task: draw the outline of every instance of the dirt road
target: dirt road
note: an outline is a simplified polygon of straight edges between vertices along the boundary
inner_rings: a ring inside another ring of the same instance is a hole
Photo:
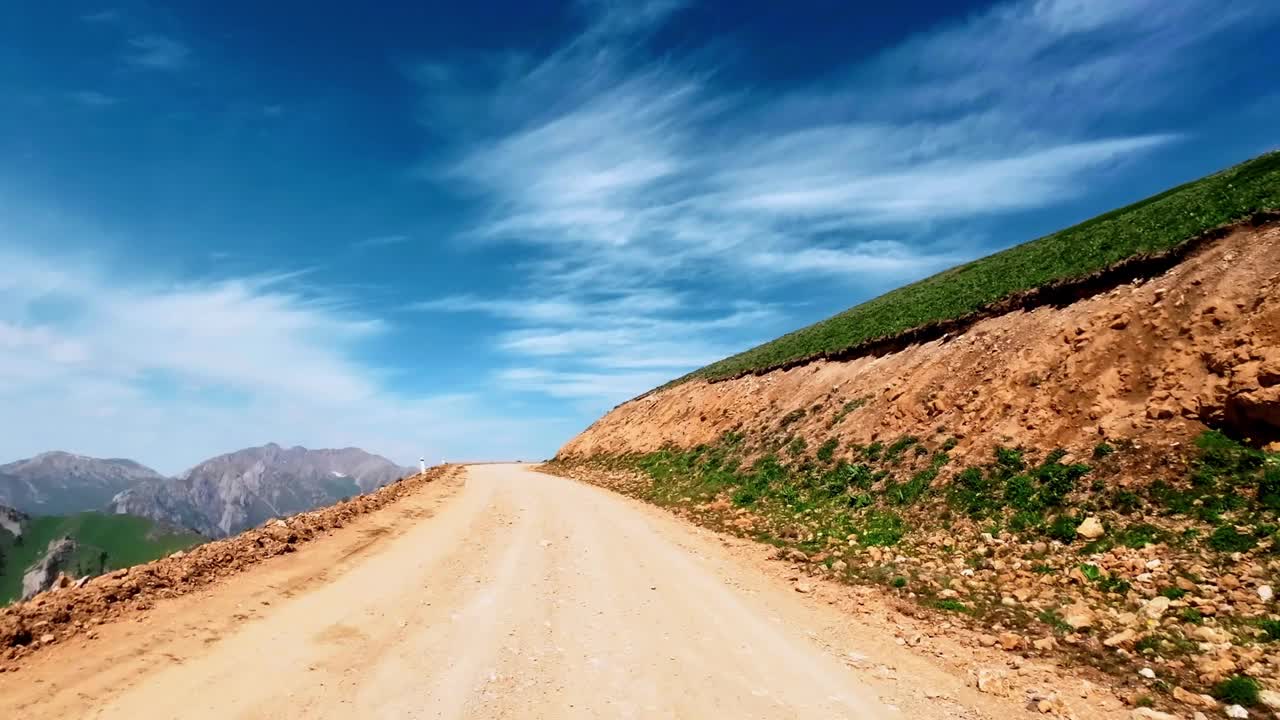
[[[465,480],[424,491],[287,557],[277,558],[209,591],[160,603],[145,619],[103,627],[96,639],[52,648],[19,672],[0,675],[0,717],[187,718],[568,718],[579,717],[796,718],[989,717],[992,700],[966,688],[961,676],[897,648],[890,638],[863,638],[855,621],[736,557],[719,537],[607,491],[511,465],[469,467]]]

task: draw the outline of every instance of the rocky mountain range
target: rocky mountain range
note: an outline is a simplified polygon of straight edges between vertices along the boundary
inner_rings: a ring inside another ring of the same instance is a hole
[[[150,560],[213,538],[224,537],[258,525],[272,517],[295,514],[373,490],[413,472],[388,460],[355,448],[314,450],[272,444],[233,452],[204,461],[177,477],[166,477],[131,460],[90,458],[63,452],[50,452],[0,467],[0,604],[45,590],[65,574],[79,577]]]
[[[161,474],[132,460],[122,459],[99,459],[58,451],[43,453],[34,457],[0,466],[0,504],[31,515],[57,515],[101,509],[107,506],[115,495],[142,482],[163,479]]]
[[[311,450],[301,447],[283,448],[274,443],[218,456],[201,463],[176,478],[151,478],[118,493],[108,504],[111,512],[135,515],[196,530],[207,537],[224,537],[257,525],[269,518],[301,512],[374,489],[413,472],[386,459],[355,448]]]

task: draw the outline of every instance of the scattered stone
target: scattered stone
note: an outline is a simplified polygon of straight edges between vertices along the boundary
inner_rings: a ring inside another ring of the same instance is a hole
[[[1205,656],[1200,658],[1196,665],[1197,670],[1204,679],[1210,682],[1216,682],[1236,669],[1236,662],[1225,655]]]
[[[811,585],[805,582],[799,582],[795,584],[794,589],[797,593],[806,594],[811,593],[812,589]]]
[[[1139,670],[1138,674],[1144,678],[1152,680],[1156,679],[1156,673],[1149,667],[1144,667]]]
[[[1258,597],[1264,602],[1269,602],[1273,596],[1273,591],[1270,585],[1262,585],[1257,588]]]
[[[989,668],[982,668],[976,671],[976,685],[979,691],[1000,696],[1007,696],[1008,692],[1007,677],[1006,673],[1000,670]]]
[[[1092,540],[1102,536],[1106,532],[1100,520],[1095,516],[1088,516],[1076,529],[1076,533],[1083,538]]]
[[[1243,707],[1239,705],[1230,705],[1225,710],[1225,714],[1230,718],[1241,719],[1245,719],[1249,717],[1249,712]]]
[[[781,559],[787,560],[798,563],[807,563],[810,559],[805,553],[797,549],[791,548],[782,548],[778,550],[777,556]]]
[[[1230,637],[1225,631],[1206,625],[1202,625],[1193,629],[1190,634],[1194,639],[1213,644],[1220,644],[1230,642]]]
[[[1043,651],[1048,651],[1053,649],[1056,647],[1057,643],[1055,638],[1051,636],[1046,637],[1034,640],[1032,644],[1035,649]]]
[[[1134,720],[1180,720],[1178,716],[1144,707],[1135,709],[1130,713],[1130,717]]]
[[[1207,695],[1193,693],[1184,689],[1185,688],[1175,686],[1172,692],[1174,699],[1178,701],[1189,705],[1211,709],[1216,708],[1218,703],[1215,699]]]
[[[998,637],[999,643],[1003,649],[1011,651],[1020,648],[1023,642],[1023,638],[1019,635],[1012,632],[1003,632]]]
[[[1091,608],[1082,602],[1078,601],[1076,603],[1064,609],[1062,613],[1064,622],[1074,630],[1078,631],[1092,627],[1095,622],[1094,614]]]
[[[1134,630],[1126,629],[1107,637],[1103,642],[1105,646],[1113,648],[1123,645],[1133,640],[1135,636]]]
[[[1142,613],[1149,618],[1157,620],[1161,618],[1168,610],[1171,602],[1169,598],[1162,595],[1159,595],[1147,601],[1143,606]]]
[[[979,644],[984,647],[992,647],[997,644],[998,640],[996,636],[988,634],[981,634],[976,637]]]
[[[1265,689],[1260,691],[1259,696],[1260,702],[1264,705],[1273,710],[1280,710],[1280,692],[1272,690]]]

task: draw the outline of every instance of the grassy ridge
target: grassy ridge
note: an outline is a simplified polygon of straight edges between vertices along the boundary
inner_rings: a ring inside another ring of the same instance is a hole
[[[1004,298],[1055,282],[1083,277],[1127,259],[1165,252],[1208,230],[1246,218],[1255,212],[1280,208],[1280,152],[1273,152],[1058,232],[957,267],[890,292],[820,322],[705,367],[676,380],[673,384],[696,378],[716,380],[765,371],[799,361],[849,349],[936,322],[960,318]]]
[[[67,569],[68,574],[96,574],[101,571],[144,563],[203,542],[204,538],[193,533],[163,528],[149,519],[126,515],[111,515],[94,512],[86,512],[65,516],[32,517],[19,541],[7,532],[0,531],[0,553],[4,556],[0,568],[0,606],[21,596],[23,572],[45,554],[50,540],[70,535],[79,546]],[[101,553],[106,553],[105,563]]]

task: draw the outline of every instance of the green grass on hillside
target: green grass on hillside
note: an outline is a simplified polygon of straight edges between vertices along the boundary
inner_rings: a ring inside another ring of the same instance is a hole
[[[676,380],[673,384],[700,377],[713,380],[760,372],[829,353],[844,351],[934,322],[960,318],[1017,293],[1059,281],[1080,278],[1130,258],[1165,252],[1208,230],[1243,219],[1258,211],[1280,209],[1280,152],[1273,152],[1058,232],[957,267],[890,292],[820,322],[712,364]]]
[[[193,533],[162,528],[149,519],[126,515],[111,515],[94,512],[85,512],[72,515],[33,517],[19,542],[7,532],[0,531],[0,554],[4,555],[0,568],[0,606],[21,596],[21,578],[26,569],[43,556],[51,540],[68,535],[76,541],[79,547],[67,570],[68,574],[85,575],[147,562],[177,551],[202,543],[205,539]]]

